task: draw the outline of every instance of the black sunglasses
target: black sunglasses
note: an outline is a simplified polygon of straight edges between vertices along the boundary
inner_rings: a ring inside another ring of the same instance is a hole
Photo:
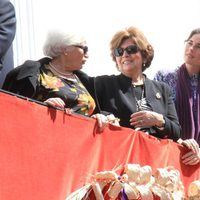
[[[127,47],[123,49],[124,48],[119,47],[114,49],[114,53],[113,51],[114,56],[119,57],[123,55],[125,50],[126,52],[126,53],[130,55],[131,54],[136,54],[139,50],[137,46],[135,45],[131,45]]]
[[[88,51],[88,46],[74,45],[74,46],[82,49],[85,55]]]

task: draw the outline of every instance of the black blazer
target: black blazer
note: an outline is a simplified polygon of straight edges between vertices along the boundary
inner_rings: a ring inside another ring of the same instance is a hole
[[[40,67],[46,63],[50,63],[48,62],[52,59],[46,57],[38,61],[34,61],[30,60],[25,61],[25,63],[15,68],[8,73],[3,84],[2,89],[16,94],[24,96],[30,98],[34,98],[35,93],[38,82],[38,78],[40,71]]]
[[[122,74],[118,75],[114,75],[108,76],[107,75],[94,78],[94,88],[96,97],[100,110],[104,110],[113,114],[120,119],[120,125],[125,127],[134,128],[130,124],[129,120],[132,113],[136,112],[136,102],[132,88],[132,80]],[[163,115],[165,120],[165,126],[163,131],[156,129],[157,135],[153,135],[160,138],[166,137],[175,140],[181,137],[180,136],[181,129],[178,120],[175,108],[170,89],[167,85],[162,83],[151,80],[147,78],[145,80],[145,93],[146,99],[148,103],[151,107],[153,111],[159,113]]]

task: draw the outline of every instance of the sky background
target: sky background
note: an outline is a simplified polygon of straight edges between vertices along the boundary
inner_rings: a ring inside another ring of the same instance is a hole
[[[21,2],[21,6],[27,4],[24,9],[28,14],[28,18],[33,23],[26,23],[30,31],[22,31],[31,37],[31,54],[26,56],[26,51],[24,51],[23,61],[27,59],[38,59],[43,57],[42,48],[48,30],[57,28],[65,30],[77,32],[85,35],[89,48],[89,59],[82,69],[90,75],[116,74],[117,72],[115,65],[110,56],[109,44],[112,37],[115,32],[129,26],[135,26],[142,30],[154,48],[155,54],[152,64],[149,69],[144,72],[151,78],[158,69],[172,69],[183,63],[183,57],[184,41],[188,36],[192,29],[200,27],[200,17],[199,12],[200,4],[200,0],[120,0],[109,0],[105,1],[89,0],[35,0],[16,0],[15,3]],[[27,16],[22,16],[22,12],[17,7],[18,17],[21,12],[20,19],[26,20]],[[26,42],[26,35],[21,38],[21,43]],[[22,20],[21,25],[21,29],[26,28],[25,24]],[[27,6],[31,7],[31,10],[27,11]]]

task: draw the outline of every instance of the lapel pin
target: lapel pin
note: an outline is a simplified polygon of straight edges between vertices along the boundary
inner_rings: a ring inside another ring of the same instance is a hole
[[[156,97],[157,99],[161,99],[161,97],[160,93],[156,93]]]

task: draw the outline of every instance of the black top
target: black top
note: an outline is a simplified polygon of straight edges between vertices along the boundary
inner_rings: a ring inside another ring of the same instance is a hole
[[[122,74],[119,75],[101,76],[95,78],[94,84],[96,99],[98,99],[98,104],[101,110],[104,110],[113,114],[120,119],[120,125],[125,127],[134,128],[130,124],[129,120],[131,114],[137,112],[137,108],[135,95],[133,91],[132,79],[127,77]],[[164,138],[166,137],[175,140],[181,137],[180,136],[181,129],[178,120],[173,100],[172,99],[172,95],[170,89],[166,84],[154,81],[147,78],[146,77],[144,85],[145,94],[147,105],[149,105],[152,111],[159,113],[163,115],[165,120],[165,126],[163,130],[160,130],[155,127],[156,133],[156,137],[160,138]]]

